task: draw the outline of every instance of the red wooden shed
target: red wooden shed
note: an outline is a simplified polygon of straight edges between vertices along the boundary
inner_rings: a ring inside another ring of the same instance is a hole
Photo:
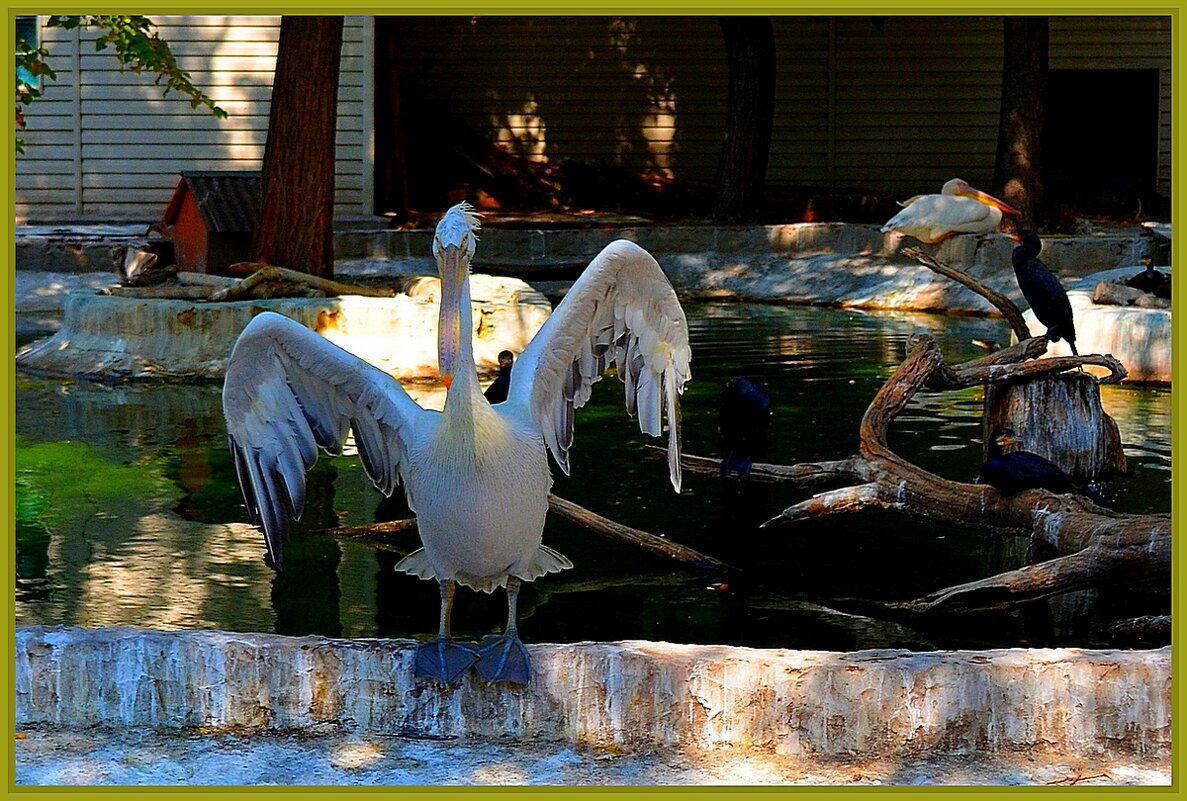
[[[161,220],[167,231],[171,227],[178,270],[227,275],[231,264],[249,260],[252,234],[258,221],[261,178],[259,172],[183,172],[172,198]]]

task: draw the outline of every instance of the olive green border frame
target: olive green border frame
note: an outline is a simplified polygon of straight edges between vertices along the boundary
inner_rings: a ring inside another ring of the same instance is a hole
[[[992,798],[1007,793],[1067,796],[1105,794],[1111,797],[1181,794],[1185,752],[1178,737],[1184,683],[1179,678],[1183,634],[1187,631],[1182,613],[1180,526],[1174,525],[1172,588],[1173,633],[1172,668],[1173,783],[1169,788],[1053,787],[972,788],[939,786],[914,788],[780,787],[722,788],[700,787],[614,788],[323,788],[317,787],[147,788],[131,787],[29,788],[15,786],[15,694],[14,673],[15,629],[15,517],[10,511],[0,511],[5,582],[4,654],[0,662],[0,710],[9,726],[0,773],[5,794],[50,793],[56,795],[134,794],[138,797],[183,793],[189,798],[224,798],[279,792],[341,797],[361,793],[399,795],[401,799],[514,794],[537,798],[570,796],[592,792],[611,794],[616,798],[643,798],[645,793],[711,794],[716,797],[792,796],[801,799],[847,793],[884,796],[910,793],[958,795],[962,799]],[[935,0],[917,0],[909,5],[875,0],[838,0],[828,5],[790,0],[748,0],[740,7],[727,9],[732,14],[807,15],[930,15],[997,16],[1010,13],[1028,15],[1168,15],[1172,21],[1172,220],[1174,229],[1182,219],[1181,204],[1185,176],[1182,118],[1184,91],[1181,53],[1184,30],[1183,0],[1144,3],[1131,9],[1099,0],[1072,2],[1049,1],[1038,7],[1023,0],[1005,0],[995,5],[961,5]],[[711,0],[650,0],[638,8],[605,0],[580,0],[564,7],[539,0],[501,0],[370,2],[356,0],[347,7],[329,8],[323,0],[264,1],[244,7],[165,2],[112,9],[89,7],[84,12],[115,11],[122,13],[221,13],[230,15],[331,12],[338,14],[530,14],[534,15],[605,14],[716,14],[724,10],[722,3]],[[0,273],[0,332],[4,339],[7,362],[0,374],[3,396],[0,437],[5,452],[0,462],[1,510],[15,509],[15,251],[14,136],[4,137],[7,211],[1,222],[5,244]],[[1178,456],[1183,444],[1184,398],[1176,394],[1172,401],[1172,487],[1181,488],[1183,472]],[[6,6],[3,36],[5,52],[15,52],[15,14],[74,13],[76,8],[33,8],[26,3]],[[1184,238],[1172,239],[1172,264],[1184,264]],[[1174,282],[1173,306],[1181,306],[1187,295],[1185,281]],[[1172,322],[1173,348],[1181,353],[1183,325]],[[1174,493],[1171,519],[1179,521],[1184,496]],[[1174,360],[1173,379],[1176,384],[1184,377],[1180,359]]]

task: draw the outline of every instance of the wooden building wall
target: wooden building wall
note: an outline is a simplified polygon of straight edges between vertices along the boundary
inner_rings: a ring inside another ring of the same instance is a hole
[[[25,153],[16,159],[16,207],[18,221],[155,220],[164,211],[182,170],[258,170],[261,166],[267,128],[280,18],[276,16],[154,16],[160,35],[170,43],[181,67],[190,73],[194,82],[230,114],[226,120],[216,120],[204,110],[191,110],[188,101],[174,93],[163,99],[153,76],[121,73],[111,50],[96,52],[94,32],[40,28],[57,80],[44,82],[43,96],[28,108]],[[370,17],[347,17],[344,34],[337,136],[337,214],[346,215],[370,214],[372,193],[371,116],[373,106],[371,68]]]
[[[720,27],[713,17],[424,17],[399,19],[398,63],[402,79],[472,129],[513,152],[554,162],[570,159],[713,183],[724,130],[727,69]],[[933,191],[953,175],[987,186],[992,175],[999,105],[1002,17],[776,17],[777,99],[768,181],[778,185],[906,194]],[[232,116],[221,123],[177,98],[162,100],[150,77],[120,74],[110,54],[94,52],[89,35],[44,28],[58,77],[30,110],[26,155],[17,159],[17,219],[154,219],[165,206],[180,169],[258,169],[264,144],[279,17],[157,17],[157,22],[187,70]],[[1169,198],[1172,150],[1170,18],[1166,16],[1051,17],[1050,68],[1158,70],[1157,192]],[[374,130],[373,18],[346,18],[338,142],[338,214],[372,213]]]
[[[573,159],[714,182],[724,128],[727,69],[721,32],[715,17],[464,17],[409,17],[398,24],[401,78],[448,107],[463,123],[512,151],[541,160]],[[1003,31],[1002,17],[776,17],[777,64],[776,110],[768,182],[782,185],[904,194],[933,191],[954,175],[986,186],[992,177],[999,114]],[[1049,59],[1051,69],[1158,69],[1162,77],[1158,151],[1159,193],[1170,196],[1170,17],[1141,17],[1052,17]]]

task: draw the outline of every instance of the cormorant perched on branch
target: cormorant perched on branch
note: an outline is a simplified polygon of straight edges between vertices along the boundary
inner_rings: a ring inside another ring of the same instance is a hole
[[[720,472],[723,477],[736,473],[741,477],[748,477],[754,457],[762,457],[764,453],[771,414],[771,401],[760,381],[746,377],[736,377],[728,381],[723,389],[719,404],[719,427],[727,452],[721,463]]]
[[[1039,322],[1047,327],[1047,337],[1053,342],[1066,339],[1074,356],[1078,355],[1072,308],[1066,291],[1058,278],[1037,257],[1043,246],[1040,239],[1034,232],[1024,232],[1019,239],[1021,244],[1013,250],[1012,261],[1018,285]]]

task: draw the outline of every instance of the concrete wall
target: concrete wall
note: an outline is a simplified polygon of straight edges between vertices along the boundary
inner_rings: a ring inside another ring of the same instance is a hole
[[[1166,754],[1171,744],[1170,648],[1149,651],[1013,650],[920,653],[892,650],[831,653],[636,642],[529,646],[536,673],[530,686],[486,685],[470,674],[455,689],[413,679],[414,644],[408,641],[348,640],[218,632],[22,627],[16,633],[16,725],[211,727],[254,730],[285,730],[332,724],[356,731],[430,737],[476,736],[567,741],[622,748],[735,746],[815,756],[998,753],[1032,749],[1070,754]]]

